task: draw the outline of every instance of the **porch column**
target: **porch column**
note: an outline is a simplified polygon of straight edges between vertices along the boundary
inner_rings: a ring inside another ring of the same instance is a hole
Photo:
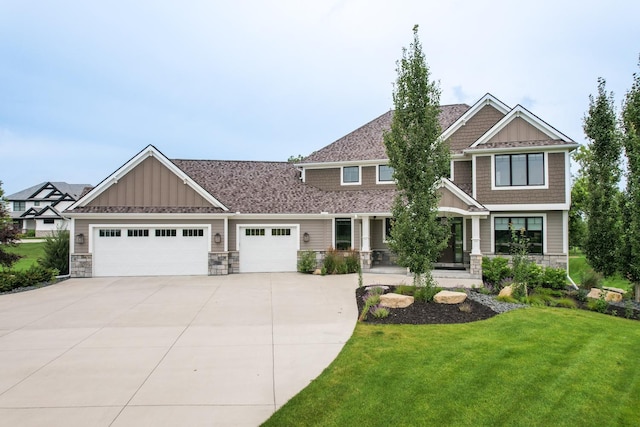
[[[472,247],[470,255],[482,255],[480,248],[480,218],[477,216],[472,216]]]
[[[472,216],[472,246],[470,256],[470,274],[475,278],[482,279],[482,254],[480,248],[480,218],[477,216]]]
[[[370,216],[362,216],[361,219],[362,228],[361,237],[361,248],[360,252],[361,266],[363,270],[369,270],[371,267],[371,256],[370,233]]]

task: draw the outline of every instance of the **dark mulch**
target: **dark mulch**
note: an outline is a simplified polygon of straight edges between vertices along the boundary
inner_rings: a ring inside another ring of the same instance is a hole
[[[497,313],[488,307],[473,300],[467,299],[463,304],[440,304],[432,302],[427,303],[423,302],[415,302],[411,306],[404,308],[389,309],[390,313],[388,317],[384,318],[375,318],[370,313],[364,323],[377,324],[444,324],[467,323],[487,319],[496,315]],[[356,296],[358,307],[358,313],[360,314],[364,306],[363,297],[367,290],[363,287],[356,289]],[[465,312],[460,309],[461,305],[470,307],[470,312]],[[390,286],[388,292],[393,292],[395,286]]]

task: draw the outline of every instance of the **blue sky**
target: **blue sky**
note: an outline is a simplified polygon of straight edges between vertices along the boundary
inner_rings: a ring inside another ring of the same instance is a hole
[[[10,1],[0,0],[0,179],[7,195],[44,181],[97,184],[148,144],[153,144],[170,158],[254,160],[285,160],[293,154],[308,155],[392,108],[392,89],[397,61],[412,39],[412,25],[420,24],[420,39],[434,79],[441,81],[441,103],[473,103],[488,91],[511,107],[519,103],[576,141],[583,143],[582,122],[590,95],[596,92],[598,76],[606,78],[608,90],[614,91],[618,108],[637,68],[640,51],[640,2],[622,1],[439,1],[190,1]]]

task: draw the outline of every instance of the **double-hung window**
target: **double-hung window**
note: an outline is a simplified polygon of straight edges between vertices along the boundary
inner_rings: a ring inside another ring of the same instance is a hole
[[[393,169],[391,166],[387,165],[378,165],[377,176],[377,183],[393,183]]]
[[[341,183],[344,185],[355,185],[360,184],[360,166],[343,166],[341,173]]]
[[[544,153],[532,153],[528,154],[517,154],[495,155],[495,187],[530,186],[541,186],[545,185],[544,158]]]

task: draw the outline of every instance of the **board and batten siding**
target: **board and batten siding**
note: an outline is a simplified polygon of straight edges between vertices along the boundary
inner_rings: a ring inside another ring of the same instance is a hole
[[[89,226],[96,223],[107,226],[111,225],[115,228],[124,228],[123,225],[134,225],[146,226],[161,225],[169,227],[173,225],[189,225],[193,224],[195,227],[199,225],[211,225],[211,248],[212,252],[222,252],[224,248],[223,244],[224,238],[224,221],[221,219],[208,220],[198,219],[191,220],[187,219],[182,220],[144,219],[103,219],[97,220],[75,219],[75,235],[82,234],[85,236],[83,244],[74,243],[75,254],[89,253],[89,240],[94,237],[89,233]],[[214,237],[217,232],[223,237],[221,243],[214,243]]]
[[[151,207],[207,207],[212,205],[154,157],[148,157],[133,169],[91,201],[87,206],[128,206]]]

